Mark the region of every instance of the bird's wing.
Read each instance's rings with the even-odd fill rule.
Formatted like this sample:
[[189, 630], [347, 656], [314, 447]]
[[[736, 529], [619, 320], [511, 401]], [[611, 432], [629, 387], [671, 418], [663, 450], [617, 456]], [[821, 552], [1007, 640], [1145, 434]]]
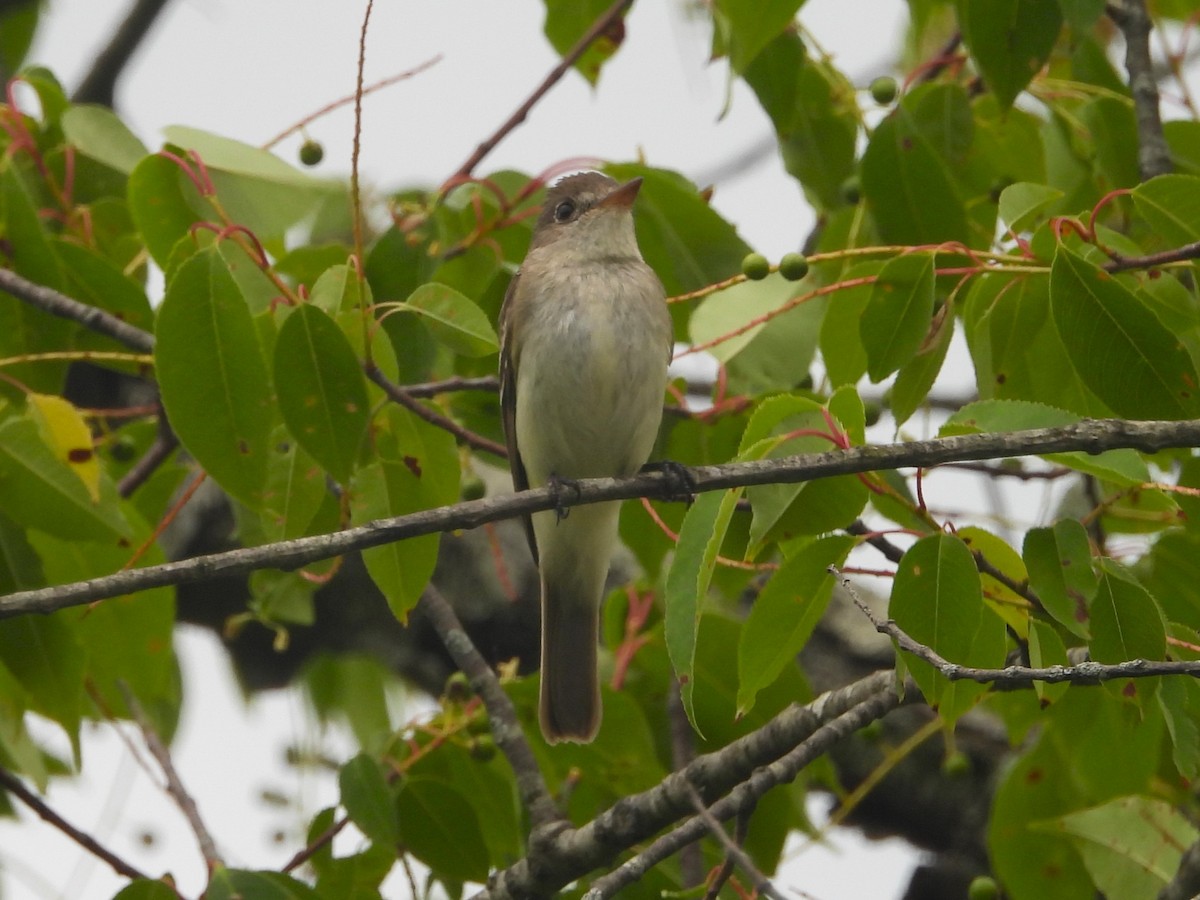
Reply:
[[[508, 333], [511, 327], [510, 307], [520, 276], [518, 272], [510, 281], [501, 310], [501, 344], [499, 373], [501, 420], [505, 437], [511, 474], [515, 491], [521, 491], [529, 488], [528, 477], [518, 447], [516, 421], [517, 400], [516, 395], [516, 366], [510, 350], [512, 335]], [[522, 518], [528, 541], [535, 563], [539, 560], [531, 517], [525, 514]]]

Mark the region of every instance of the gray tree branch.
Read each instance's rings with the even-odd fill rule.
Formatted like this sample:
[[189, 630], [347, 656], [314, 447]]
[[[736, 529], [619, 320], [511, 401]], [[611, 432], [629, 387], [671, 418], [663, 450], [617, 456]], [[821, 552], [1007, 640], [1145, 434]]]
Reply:
[[72, 96], [72, 100], [77, 103], [96, 103], [110, 107], [114, 105], [115, 86], [133, 55], [142, 43], [156, 20], [170, 0], [135, 0], [129, 12], [112, 36], [109, 42], [94, 60], [91, 68]]

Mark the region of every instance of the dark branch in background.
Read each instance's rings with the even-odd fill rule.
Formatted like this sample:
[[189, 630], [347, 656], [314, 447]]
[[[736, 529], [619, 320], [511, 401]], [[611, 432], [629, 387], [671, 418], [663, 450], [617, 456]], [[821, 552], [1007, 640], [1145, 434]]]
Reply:
[[153, 727], [132, 691], [124, 682], [118, 680], [117, 685], [133, 717], [141, 730], [145, 744], [163, 772], [167, 783], [167, 791], [185, 817], [195, 836], [210, 873], [224, 864], [191, 796], [185, 788], [174, 765], [167, 748]]
[[159, 411], [158, 430], [154, 441], [144, 454], [121, 479], [117, 486], [118, 495], [128, 499], [170, 456], [179, 445], [178, 439], [171, 428], [160, 405]]
[[512, 131], [524, 121], [534, 106], [563, 76], [599, 37], [607, 31], [632, 4], [633, 0], [616, 0], [607, 10], [603, 12], [532, 93], [499, 128], [496, 132], [479, 145], [472, 154], [447, 181], [452, 182], [470, 176], [478, 164]]
[[1122, 32], [1126, 45], [1125, 62], [1134, 103], [1139, 143], [1138, 159], [1141, 181], [1173, 171], [1169, 149], [1164, 134], [1159, 105], [1159, 95], [1151, 58], [1149, 38], [1152, 24], [1143, 0], [1115, 0], [1105, 7], [1108, 14]]
[[119, 875], [132, 879], [148, 879], [149, 877], [110, 851], [90, 836], [71, 825], [44, 803], [41, 798], [27, 788], [20, 779], [6, 769], [0, 766], [0, 786], [19, 799], [40, 817], [95, 857], [105, 862]]
[[1184, 851], [1179, 868], [1171, 882], [1165, 886], [1158, 895], [1158, 900], [1193, 900], [1200, 895], [1200, 843], [1195, 843]]
[[468, 678], [472, 688], [482, 700], [488, 712], [490, 726], [496, 745], [504, 754], [513, 770], [522, 806], [529, 814], [533, 832], [563, 821], [562, 814], [553, 801], [532, 751], [518, 720], [515, 709], [491, 668], [472, 643], [451, 605], [433, 585], [428, 585], [422, 594], [418, 606], [428, 619], [457, 666]]
[[[884, 670], [843, 688], [827, 692], [806, 706], [791, 705], [759, 729], [714, 752], [702, 756], [648, 790], [625, 797], [581, 828], [569, 829], [531, 849], [530, 856], [491, 876], [488, 888], [475, 896], [500, 900], [550, 895], [570, 882], [611, 861], [618, 853], [647, 839], [692, 812], [691, 790], [695, 790], [704, 799], [722, 797], [709, 809], [720, 820], [731, 818], [745, 803], [754, 803], [767, 789], [796, 776], [791, 764], [800, 754], [811, 753], [802, 765], [823, 754], [834, 741], [878, 718], [901, 703], [894, 685], [895, 672]], [[697, 831], [670, 852], [707, 834], [705, 822], [696, 815]], [[614, 893], [596, 893], [596, 884], [586, 896], [600, 898]], [[865, 711], [846, 722], [846, 713]], [[817, 738], [822, 733], [832, 740]]]
[[1042, 668], [1011, 666], [1001, 669], [987, 669], [964, 666], [948, 661], [931, 648], [914, 640], [892, 620], [880, 620], [859, 596], [848, 579], [833, 566], [829, 571], [839, 578], [856, 605], [871, 622], [877, 631], [892, 638], [899, 648], [916, 656], [937, 669], [949, 681], [965, 680], [1008, 687], [1026, 687], [1034, 682], [1094, 685], [1117, 679], [1180, 675], [1200, 676], [1200, 661], [1164, 661], [1130, 660], [1111, 665], [1088, 661], [1077, 665]]
[[374, 364], [368, 363], [365, 369], [368, 378], [383, 389], [389, 398], [431, 424], [447, 431], [473, 449], [491, 454], [501, 459], [507, 459], [507, 450], [503, 445], [473, 432], [446, 416], [417, 401], [404, 387], [392, 383]]
[[[476, 500], [372, 522], [338, 532], [219, 553], [125, 571], [80, 582], [13, 593], [0, 598], [0, 618], [32, 612], [43, 613], [160, 586], [180, 584], [267, 568], [289, 570], [342, 554], [424, 534], [476, 527], [486, 523], [538, 511], [641, 496], [674, 497], [677, 489], [672, 475], [654, 470], [627, 478], [583, 479], [574, 491], [564, 492], [543, 488]], [[946, 462], [1076, 451], [1096, 453], [1125, 447], [1151, 453], [1170, 448], [1200, 446], [1200, 420], [1139, 422], [1112, 420], [1084, 420], [1069, 426], [990, 434], [972, 434], [886, 445], [874, 445], [773, 459], [690, 468], [694, 492], [773, 483], [801, 483], [828, 476], [912, 467], [926, 468]]]
[[[680, 770], [693, 761], [696, 756], [694, 734], [683, 704], [678, 682], [674, 682], [669, 689], [667, 699], [667, 710], [670, 729], [672, 761], [673, 770]], [[680, 863], [683, 888], [691, 888], [704, 883], [705, 875], [703, 857], [699, 845], [690, 845], [680, 851]]]
[[29, 304], [53, 315], [75, 321], [96, 332], [111, 338], [140, 353], [153, 353], [155, 341], [153, 334], [128, 323], [98, 308], [82, 303], [51, 288], [31, 282], [8, 269], [0, 268], [0, 289]]
[[72, 96], [73, 103], [98, 103], [111, 108], [114, 104], [115, 85], [132, 56], [141, 44], [160, 13], [171, 0], [136, 0], [125, 19], [114, 33], [108, 44], [96, 57], [91, 68]]

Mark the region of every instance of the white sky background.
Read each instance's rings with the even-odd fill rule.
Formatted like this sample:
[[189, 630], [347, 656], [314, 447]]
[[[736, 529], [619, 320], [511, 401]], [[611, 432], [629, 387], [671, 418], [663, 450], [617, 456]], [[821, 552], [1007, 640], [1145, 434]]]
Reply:
[[[363, 0], [174, 0], [132, 62], [117, 90], [118, 111], [149, 147], [159, 146], [162, 126], [182, 123], [258, 144], [353, 88]], [[443, 62], [415, 78], [365, 99], [362, 160], [364, 179], [380, 189], [441, 183], [516, 108], [558, 60], [541, 33], [543, 5], [532, 0], [377, 0], [368, 40], [367, 83], [386, 77], [442, 53]], [[639, 0], [628, 19], [626, 44], [604, 70], [596, 91], [570, 72], [479, 168], [480, 173], [508, 166], [534, 173], [566, 157], [591, 156], [620, 160], [637, 156], [697, 179], [771, 135], [770, 124], [745, 86], [735, 83], [731, 111], [718, 121], [726, 96], [726, 69], [706, 63], [710, 36], [704, 19], [690, 19], [681, 0]], [[353, 750], [345, 735], [321, 734], [300, 699], [282, 691], [244, 702], [211, 635], [185, 628], [178, 641], [188, 698], [173, 758], [230, 865], [277, 868], [302, 845], [302, 827], [317, 809], [336, 801], [336, 780], [290, 769], [282, 761], [288, 744], [316, 745], [342, 759]], [[185, 895], [195, 896], [204, 882], [201, 856], [181, 817], [107, 726], [85, 729], [85, 777], [56, 783], [47, 798], [53, 808], [150, 874], [172, 871]], [[0, 821], [0, 898], [109, 898], [124, 881], [23, 810], [19, 824]], [[715, 187], [714, 204], [754, 247], [773, 259], [801, 245], [813, 221], [800, 190], [773, 154], [751, 170]], [[840, 831], [834, 847], [807, 850], [779, 882], [817, 900], [899, 897], [914, 857], [897, 843], [869, 843]], [[901, 37], [905, 12], [902, 0], [808, 0], [799, 17], [859, 86], [890, 70], [890, 56]], [[117, 0], [49, 0], [49, 11], [31, 60], [49, 66], [72, 90], [129, 5]], [[319, 174], [348, 173], [353, 119], [348, 106], [308, 128], [327, 150]], [[265, 788], [290, 799], [291, 807], [270, 806], [257, 799]], [[384, 896], [407, 897], [403, 880], [392, 877]], [[292, 162], [299, 138], [278, 148]]]

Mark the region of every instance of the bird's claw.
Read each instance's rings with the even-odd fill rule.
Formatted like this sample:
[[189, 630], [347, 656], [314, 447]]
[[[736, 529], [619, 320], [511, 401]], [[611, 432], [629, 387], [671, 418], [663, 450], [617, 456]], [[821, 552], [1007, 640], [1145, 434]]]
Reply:
[[690, 468], [679, 462], [672, 460], [651, 461], [642, 466], [640, 472], [658, 472], [664, 474], [664, 486], [662, 499], [669, 501], [683, 502], [689, 505], [694, 501], [697, 484], [695, 476]]
[[556, 514], [556, 521], [560, 522], [569, 515], [570, 508], [563, 503], [564, 492], [570, 490], [574, 495], [574, 499], [578, 500], [582, 494], [580, 483], [576, 480], [551, 474], [546, 485], [551, 492], [554, 502], [554, 510]]

